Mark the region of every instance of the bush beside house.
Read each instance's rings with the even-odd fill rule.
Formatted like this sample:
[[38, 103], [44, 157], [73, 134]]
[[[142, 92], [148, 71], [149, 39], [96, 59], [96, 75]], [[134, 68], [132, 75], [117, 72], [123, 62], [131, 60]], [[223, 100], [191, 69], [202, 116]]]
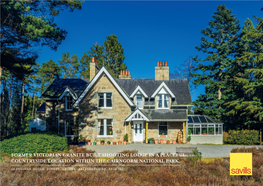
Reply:
[[260, 136], [259, 131], [255, 130], [229, 130], [227, 134], [227, 132], [224, 132], [224, 136], [223, 139], [224, 143], [231, 144], [248, 145], [258, 144]]
[[47, 133], [43, 133], [39, 132], [41, 133], [32, 133], [24, 134], [7, 139], [3, 140], [1, 143], [1, 153], [11, 154], [12, 153], [47, 153], [50, 151], [56, 152], [59, 151], [63, 151], [68, 150], [68, 146], [67, 139], [66, 137], [55, 134]]

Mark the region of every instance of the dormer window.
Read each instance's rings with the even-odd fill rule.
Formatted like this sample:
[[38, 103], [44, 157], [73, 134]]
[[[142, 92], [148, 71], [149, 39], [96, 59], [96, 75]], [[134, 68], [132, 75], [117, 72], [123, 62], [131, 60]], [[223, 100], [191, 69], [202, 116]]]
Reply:
[[65, 105], [66, 111], [72, 111], [73, 110], [72, 101], [72, 97], [70, 96], [66, 96], [65, 99]]
[[169, 95], [167, 94], [158, 94], [157, 97], [157, 108], [160, 109], [168, 109], [169, 107]]
[[136, 104], [137, 108], [142, 109], [143, 107], [143, 105], [142, 94], [137, 94], [136, 97]]

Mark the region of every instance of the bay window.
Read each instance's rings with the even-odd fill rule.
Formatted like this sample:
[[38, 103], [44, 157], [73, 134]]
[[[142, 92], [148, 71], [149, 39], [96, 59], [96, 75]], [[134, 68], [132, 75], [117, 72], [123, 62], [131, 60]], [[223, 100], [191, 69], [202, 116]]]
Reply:
[[167, 94], [158, 94], [157, 97], [157, 105], [158, 109], [168, 109], [169, 107], [169, 95]]
[[98, 122], [98, 136], [104, 137], [113, 136], [113, 132], [112, 119], [99, 119]]
[[98, 93], [98, 107], [101, 108], [112, 108], [112, 93]]

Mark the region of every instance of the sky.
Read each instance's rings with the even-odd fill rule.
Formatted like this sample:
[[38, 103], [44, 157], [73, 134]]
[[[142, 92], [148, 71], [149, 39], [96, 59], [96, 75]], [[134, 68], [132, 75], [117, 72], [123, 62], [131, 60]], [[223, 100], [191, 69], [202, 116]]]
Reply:
[[[62, 57], [62, 53], [67, 52], [71, 55], [76, 54], [79, 58], [90, 49], [92, 45], [96, 43], [102, 45], [108, 35], [115, 34], [124, 49], [124, 53], [127, 70], [130, 70], [132, 78], [155, 78], [155, 73], [154, 68], [157, 64], [157, 61], [167, 61], [171, 73], [191, 56], [198, 56], [202, 58], [206, 57], [206, 55], [196, 50], [194, 46], [200, 46], [202, 34], [201, 30], [206, 28], [213, 15], [216, 10], [218, 5], [225, 4], [228, 9], [232, 9], [232, 12], [240, 22], [241, 28], [247, 17], [253, 21], [253, 15], [263, 18], [263, 11], [259, 11], [263, 6], [263, 1], [183, 1], [168, 1], [164, 2], [156, 1], [101, 1], [97, 2], [91, 1], [87, 1], [82, 4], [82, 10], [75, 10], [72, 14], [68, 11], [61, 11], [59, 15], [54, 19], [60, 28], [65, 29], [68, 33], [66, 38], [59, 47], [56, 52], [47, 47], [42, 47], [39, 53], [38, 63], [46, 62], [51, 59], [57, 63]], [[191, 92], [192, 100], [195, 101], [199, 95], [204, 93], [204, 86], [198, 86], [197, 89]]]

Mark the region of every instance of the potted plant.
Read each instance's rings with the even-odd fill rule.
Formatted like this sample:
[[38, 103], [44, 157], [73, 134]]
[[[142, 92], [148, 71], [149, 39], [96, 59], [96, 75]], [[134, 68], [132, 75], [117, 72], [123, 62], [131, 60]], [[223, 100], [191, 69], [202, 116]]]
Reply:
[[175, 144], [176, 144], [176, 140], [172, 140], [172, 143]]
[[181, 144], [181, 141], [178, 141], [179, 144]]
[[167, 140], [166, 144], [170, 144], [170, 140]]
[[160, 141], [160, 144], [163, 144], [164, 140], [162, 138]]
[[121, 145], [122, 143], [122, 141], [118, 141], [118, 145]]
[[107, 141], [107, 143], [109, 146], [111, 142], [109, 141]]
[[128, 141], [128, 134], [126, 133], [123, 138], [123, 144], [126, 145]]
[[187, 138], [187, 144], [189, 145], [191, 140], [191, 136], [189, 135]]
[[112, 135], [112, 131], [108, 132], [111, 134], [109, 135]]
[[99, 141], [101, 142], [101, 145], [104, 145], [104, 140]]
[[154, 138], [149, 138], [148, 141], [149, 144], [152, 144], [154, 140]]
[[156, 144], [158, 144], [158, 139], [155, 139], [154, 142]]
[[94, 140], [93, 145], [96, 145], [96, 142]]
[[88, 145], [91, 145], [91, 140], [87, 140]]
[[113, 142], [113, 145], [116, 145], [116, 142]]
[[85, 139], [81, 134], [78, 139], [79, 145], [85, 145]]

